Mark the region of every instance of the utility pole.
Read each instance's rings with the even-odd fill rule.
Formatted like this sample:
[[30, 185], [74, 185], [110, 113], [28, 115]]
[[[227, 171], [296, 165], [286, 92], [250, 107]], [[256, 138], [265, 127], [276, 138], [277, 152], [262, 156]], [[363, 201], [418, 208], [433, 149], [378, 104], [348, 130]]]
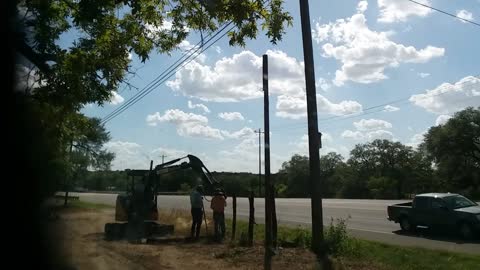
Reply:
[[258, 133], [259, 137], [258, 136], [259, 144], [259, 197], [261, 197], [261, 189], [262, 185], [261, 176], [261, 134], [265, 132], [263, 132], [262, 133], [261, 128], [259, 128], [258, 131], [256, 130], [253, 132]]
[[308, 125], [309, 149], [310, 182], [311, 194], [312, 228], [312, 249], [322, 264], [326, 263], [324, 249], [323, 226], [322, 197], [322, 180], [320, 176], [319, 148], [320, 144], [320, 135], [318, 131], [317, 106], [316, 101], [315, 76], [311, 31], [308, 0], [299, 0], [300, 4], [300, 10], [304, 58], [306, 90]]
[[273, 196], [271, 187], [270, 176], [270, 155], [269, 120], [269, 102], [268, 79], [268, 55], [264, 54], [263, 57], [263, 80], [264, 102], [264, 138], [265, 142], [264, 146], [265, 150], [265, 183], [264, 187], [265, 197], [265, 249], [264, 270], [271, 270], [271, 259], [273, 255], [273, 251], [272, 240], [273, 236], [272, 219], [272, 202], [271, 197]]
[[164, 162], [164, 158], [168, 156], [162, 154], [160, 157], [162, 157], [162, 165]]

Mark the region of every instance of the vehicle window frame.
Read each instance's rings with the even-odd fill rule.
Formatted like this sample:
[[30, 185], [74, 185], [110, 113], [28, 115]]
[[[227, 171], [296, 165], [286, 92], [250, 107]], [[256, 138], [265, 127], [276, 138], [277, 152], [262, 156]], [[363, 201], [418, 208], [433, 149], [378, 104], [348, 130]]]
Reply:
[[[430, 209], [431, 198], [429, 197], [417, 197], [416, 199], [415, 197], [414, 208], [421, 210], [426, 210]], [[417, 207], [419, 206], [418, 202], [422, 202], [423, 203], [422, 207]], [[423, 202], [424, 201], [426, 202]]]
[[[430, 201], [430, 205], [431, 209], [438, 210], [442, 209], [442, 207], [444, 207], [448, 208], [448, 206], [446, 202], [446, 201], [441, 198], [432, 198]], [[434, 203], [437, 203], [435, 202], [440, 202], [439, 206], [438, 207], [434, 207]]]

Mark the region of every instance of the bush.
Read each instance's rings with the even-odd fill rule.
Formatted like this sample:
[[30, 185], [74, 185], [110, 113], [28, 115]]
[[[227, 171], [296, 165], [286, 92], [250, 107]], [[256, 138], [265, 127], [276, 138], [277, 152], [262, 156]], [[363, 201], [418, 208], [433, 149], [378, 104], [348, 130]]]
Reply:
[[311, 241], [311, 233], [307, 230], [302, 228], [298, 228], [294, 229], [289, 228], [286, 230], [280, 230], [278, 236], [278, 244], [283, 247], [301, 247], [303, 248], [310, 247]]
[[352, 238], [349, 237], [347, 230], [346, 223], [346, 219], [337, 219], [337, 224], [334, 224], [334, 221], [332, 217], [329, 227], [325, 230], [324, 235], [325, 246], [327, 254], [334, 256], [344, 255], [348, 253], [354, 253], [355, 249], [354, 245], [355, 243]]

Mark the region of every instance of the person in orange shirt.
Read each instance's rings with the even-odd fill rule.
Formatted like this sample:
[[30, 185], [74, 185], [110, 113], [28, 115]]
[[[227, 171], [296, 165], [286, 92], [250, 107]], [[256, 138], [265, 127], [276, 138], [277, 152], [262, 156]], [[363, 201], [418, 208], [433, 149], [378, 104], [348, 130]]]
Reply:
[[218, 188], [215, 192], [214, 196], [211, 201], [211, 209], [213, 210], [213, 214], [215, 235], [215, 239], [218, 241], [223, 240], [225, 236], [225, 223], [224, 210], [227, 205], [226, 201], [226, 197], [224, 193], [219, 189]]

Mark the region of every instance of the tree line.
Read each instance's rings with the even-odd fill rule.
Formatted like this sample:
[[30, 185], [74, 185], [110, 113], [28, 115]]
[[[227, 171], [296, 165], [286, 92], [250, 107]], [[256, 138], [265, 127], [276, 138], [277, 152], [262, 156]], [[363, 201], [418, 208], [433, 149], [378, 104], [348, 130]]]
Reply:
[[[323, 183], [323, 196], [327, 198], [392, 199], [408, 198], [413, 194], [428, 192], [457, 192], [476, 199], [480, 198], [480, 108], [468, 108], [457, 113], [444, 124], [432, 127], [425, 133], [423, 142], [415, 148], [401, 143], [387, 140], [378, 140], [356, 145], [350, 152], [350, 156], [347, 160], [338, 153], [332, 152], [320, 156], [321, 179]], [[283, 164], [278, 173], [272, 175], [277, 197], [309, 197], [309, 157], [296, 154]], [[214, 177], [223, 184], [227, 193], [234, 193], [238, 196], [248, 196], [252, 190], [256, 196], [263, 195], [263, 190], [259, 186], [260, 180], [257, 174], [247, 173], [213, 172]], [[121, 179], [125, 177], [124, 173], [118, 171], [114, 172], [99, 171], [87, 173], [85, 188], [105, 190], [109, 185], [120, 189], [124, 186]], [[196, 178], [190, 171], [161, 177], [161, 191], [187, 191], [196, 185]]]
[[[371, 142], [356, 145], [350, 152], [350, 157], [346, 160], [339, 154], [332, 152], [321, 156], [320, 160], [321, 176], [323, 183], [323, 196], [329, 198], [354, 198], [399, 199], [406, 198], [413, 194], [428, 192], [457, 192], [473, 198], [480, 198], [480, 108], [474, 108], [470, 107], [457, 113], [443, 125], [433, 126], [425, 133], [423, 141], [416, 149], [398, 142], [386, 140], [375, 140]], [[308, 157], [298, 155], [294, 155], [291, 159], [283, 164], [276, 185], [278, 197], [308, 197], [309, 193], [308, 172]]]

